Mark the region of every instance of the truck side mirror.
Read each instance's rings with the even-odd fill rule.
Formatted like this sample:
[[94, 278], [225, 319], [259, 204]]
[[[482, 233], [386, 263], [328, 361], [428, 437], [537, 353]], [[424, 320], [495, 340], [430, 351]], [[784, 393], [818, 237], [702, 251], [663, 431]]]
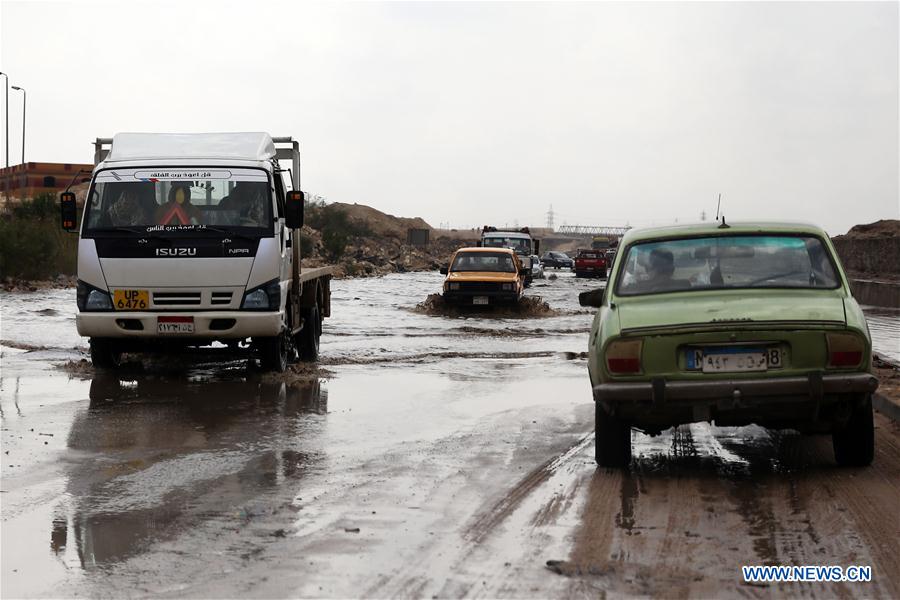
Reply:
[[447, 275], [448, 273], [448, 268], [446, 267], [440, 267], [439, 272], [443, 275]]
[[603, 305], [603, 297], [605, 289], [603, 288], [600, 288], [584, 292], [579, 294], [579, 305], [587, 307], [593, 307], [597, 308]]
[[285, 207], [285, 218], [287, 227], [291, 229], [301, 229], [304, 223], [304, 212], [305, 194], [301, 191], [287, 191]]
[[74, 193], [70, 192], [62, 192], [60, 196], [61, 224], [62, 228], [67, 231], [74, 231], [77, 227], [77, 216], [76, 197]]
[[534, 254], [539, 255], [540, 255], [540, 240], [535, 239], [534, 242]]

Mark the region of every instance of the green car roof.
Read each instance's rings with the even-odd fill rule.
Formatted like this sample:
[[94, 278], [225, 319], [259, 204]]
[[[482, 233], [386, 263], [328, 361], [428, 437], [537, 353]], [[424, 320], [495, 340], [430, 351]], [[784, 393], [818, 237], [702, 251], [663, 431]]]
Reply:
[[629, 230], [622, 239], [620, 246], [639, 241], [682, 238], [686, 237], [732, 235], [767, 233], [809, 234], [828, 239], [827, 233], [821, 228], [815, 225], [807, 223], [777, 222], [743, 222], [727, 223], [728, 227], [722, 227], [718, 221], [704, 223], [642, 228]]

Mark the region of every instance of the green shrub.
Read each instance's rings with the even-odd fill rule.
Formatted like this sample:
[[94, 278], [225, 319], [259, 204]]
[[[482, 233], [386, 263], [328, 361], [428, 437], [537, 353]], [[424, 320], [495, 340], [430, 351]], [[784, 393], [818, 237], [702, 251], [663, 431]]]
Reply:
[[10, 207], [0, 218], [0, 277], [10, 277], [26, 279], [46, 279], [55, 277], [61, 274], [71, 275], [75, 273], [78, 235], [62, 231], [59, 221], [59, 211], [56, 199], [52, 194], [43, 194], [35, 198]]
[[314, 251], [314, 245], [312, 239], [307, 235], [301, 234], [300, 241], [300, 248], [302, 257], [309, 257], [313, 255]]

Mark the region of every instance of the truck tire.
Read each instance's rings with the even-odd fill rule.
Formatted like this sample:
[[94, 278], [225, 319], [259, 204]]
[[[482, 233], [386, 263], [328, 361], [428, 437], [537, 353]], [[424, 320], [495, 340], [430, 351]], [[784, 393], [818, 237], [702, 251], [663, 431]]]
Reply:
[[93, 367], [97, 369], [104, 369], [113, 370], [120, 366], [122, 353], [117, 347], [113, 340], [102, 338], [90, 338], [90, 354]]
[[874, 456], [874, 428], [872, 402], [871, 395], [866, 395], [862, 402], [853, 407], [850, 418], [844, 427], [832, 433], [833, 448], [836, 461], [840, 466], [867, 466], [872, 463]]
[[286, 370], [291, 349], [287, 333], [283, 333], [279, 336], [260, 338], [257, 340], [260, 357], [261, 368], [266, 371], [283, 372]]
[[319, 343], [322, 327], [322, 322], [317, 305], [304, 310], [304, 326], [295, 338], [301, 361], [314, 362], [318, 359], [319, 349]]
[[599, 403], [595, 403], [595, 458], [598, 466], [616, 468], [627, 468], [631, 461], [631, 428], [629, 424], [620, 420], [609, 414], [601, 407]]

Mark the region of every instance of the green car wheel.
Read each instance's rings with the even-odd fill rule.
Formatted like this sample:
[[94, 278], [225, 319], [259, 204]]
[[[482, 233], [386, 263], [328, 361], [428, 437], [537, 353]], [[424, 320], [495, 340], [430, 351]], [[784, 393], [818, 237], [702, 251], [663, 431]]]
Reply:
[[624, 468], [631, 464], [631, 427], [629, 423], [620, 420], [609, 414], [601, 407], [599, 403], [595, 403], [595, 458], [598, 465], [603, 467]]
[[874, 427], [871, 395], [866, 395], [864, 400], [854, 407], [846, 426], [832, 434], [833, 449], [836, 461], [840, 466], [867, 466], [871, 464], [874, 458]]

